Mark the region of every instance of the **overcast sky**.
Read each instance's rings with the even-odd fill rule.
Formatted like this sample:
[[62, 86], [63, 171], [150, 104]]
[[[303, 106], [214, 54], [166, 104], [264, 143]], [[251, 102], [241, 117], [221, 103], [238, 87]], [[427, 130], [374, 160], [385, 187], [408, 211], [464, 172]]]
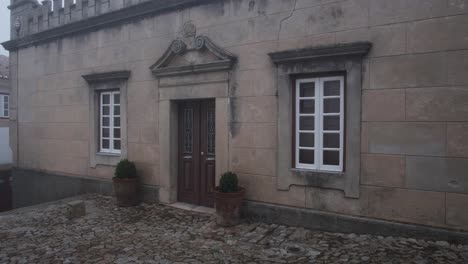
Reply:
[[[0, 0], [0, 43], [2, 43], [10, 39], [10, 13], [8, 7], [7, 9], [8, 4], [9, 6], [10, 0]], [[8, 55], [8, 53], [0, 44], [0, 54], [3, 55]]]

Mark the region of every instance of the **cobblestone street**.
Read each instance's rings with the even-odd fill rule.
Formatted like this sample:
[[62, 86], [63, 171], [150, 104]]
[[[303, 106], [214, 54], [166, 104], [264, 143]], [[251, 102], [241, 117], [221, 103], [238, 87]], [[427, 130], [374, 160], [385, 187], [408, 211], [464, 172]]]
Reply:
[[216, 226], [211, 215], [190, 212], [159, 205], [143, 205], [135, 208], [123, 209], [116, 207], [112, 199], [106, 197], [90, 195], [79, 198], [86, 200], [87, 216], [69, 221], [66, 216], [66, 204], [61, 202], [0, 214], [0, 263], [421, 263], [468, 263], [468, 246], [452, 245], [442, 241], [434, 242], [399, 238], [326, 233], [290, 227], [257, 223], [245, 223], [233, 228], [220, 228]]

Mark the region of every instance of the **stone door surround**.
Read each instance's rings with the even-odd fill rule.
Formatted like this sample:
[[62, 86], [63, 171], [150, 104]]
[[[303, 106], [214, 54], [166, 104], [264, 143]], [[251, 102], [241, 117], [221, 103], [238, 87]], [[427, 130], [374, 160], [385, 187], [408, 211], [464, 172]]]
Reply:
[[218, 181], [221, 174], [228, 170], [229, 115], [229, 83], [232, 67], [236, 61], [236, 57], [216, 45], [207, 36], [197, 36], [195, 26], [189, 22], [184, 25], [183, 36], [174, 40], [162, 56], [150, 69], [158, 80], [159, 96], [159, 133], [160, 181], [159, 200], [164, 203], [177, 203], [178, 153], [178, 141], [177, 137], [178, 125], [178, 101], [194, 99], [215, 99], [215, 129], [216, 181]]

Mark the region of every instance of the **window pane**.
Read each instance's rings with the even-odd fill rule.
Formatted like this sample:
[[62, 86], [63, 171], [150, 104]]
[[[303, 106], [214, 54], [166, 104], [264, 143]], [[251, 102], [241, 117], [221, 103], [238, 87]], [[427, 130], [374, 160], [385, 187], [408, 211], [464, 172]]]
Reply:
[[110, 104], [110, 95], [108, 94], [103, 94], [102, 97], [103, 98], [102, 103], [105, 104]]
[[105, 149], [109, 149], [109, 140], [107, 139], [103, 139], [102, 142], [102, 148]]
[[120, 94], [114, 94], [114, 104], [120, 104]]
[[300, 133], [299, 138], [299, 146], [302, 147], [314, 147], [315, 134], [313, 133]]
[[323, 144], [324, 148], [339, 148], [340, 146], [340, 134], [330, 134], [326, 133], [328, 134], [323, 134]]
[[102, 126], [107, 126], [108, 128], [110, 119], [109, 117], [103, 117], [102, 120]]
[[323, 121], [323, 126], [325, 131], [339, 131], [340, 129], [340, 116], [324, 116]]
[[305, 150], [301, 149], [300, 151], [299, 149], [299, 163], [306, 164], [314, 164], [314, 150]]
[[120, 106], [114, 106], [114, 115], [120, 115]]
[[109, 115], [110, 114], [109, 107], [110, 106], [103, 106], [102, 109], [102, 114], [105, 115]]
[[325, 81], [324, 84], [324, 95], [327, 96], [339, 96], [340, 94], [340, 81], [338, 80], [334, 81]]
[[116, 150], [120, 150], [121, 148], [121, 141], [119, 140], [114, 140], [114, 149]]
[[336, 165], [336, 166], [340, 165], [339, 162], [339, 151], [324, 151], [323, 154], [323, 164], [326, 165]]
[[103, 128], [102, 131], [102, 137], [105, 138], [109, 138], [109, 128]]
[[114, 127], [120, 127], [120, 117], [114, 117]]
[[301, 83], [300, 86], [300, 97], [314, 97], [315, 95], [315, 83], [313, 82], [309, 83]]
[[114, 130], [114, 136], [113, 134], [114, 138], [118, 139], [121, 138], [121, 132], [119, 128], [115, 129]]
[[8, 103], [9, 99], [9, 96], [3, 96], [4, 100], [4, 103]]
[[315, 113], [315, 100], [300, 100], [300, 113], [308, 114], [312, 114]]
[[314, 116], [302, 116], [304, 117], [300, 117], [300, 124], [299, 126], [300, 130], [314, 130], [315, 128], [315, 120]]
[[340, 99], [338, 98], [335, 98], [331, 99], [324, 99], [324, 113], [340, 113]]

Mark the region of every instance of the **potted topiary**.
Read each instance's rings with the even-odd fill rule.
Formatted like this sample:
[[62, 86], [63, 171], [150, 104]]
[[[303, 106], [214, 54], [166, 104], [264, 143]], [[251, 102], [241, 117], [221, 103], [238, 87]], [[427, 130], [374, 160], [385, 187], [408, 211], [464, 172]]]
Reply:
[[113, 184], [118, 206], [125, 207], [133, 206], [139, 204], [138, 189], [138, 184], [136, 168], [135, 164], [129, 160], [125, 159], [120, 161], [117, 165], [115, 172], [115, 176], [113, 179]]
[[236, 174], [231, 172], [227, 172], [222, 175], [219, 184], [216, 188], [215, 195], [216, 221], [218, 225], [225, 226], [233, 226], [238, 224], [240, 219], [240, 211], [242, 204], [244, 196], [245, 190], [238, 186], [238, 179]]

